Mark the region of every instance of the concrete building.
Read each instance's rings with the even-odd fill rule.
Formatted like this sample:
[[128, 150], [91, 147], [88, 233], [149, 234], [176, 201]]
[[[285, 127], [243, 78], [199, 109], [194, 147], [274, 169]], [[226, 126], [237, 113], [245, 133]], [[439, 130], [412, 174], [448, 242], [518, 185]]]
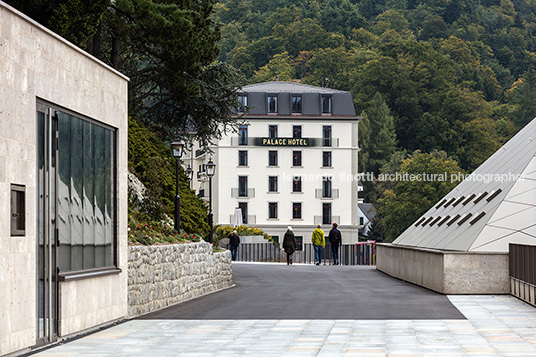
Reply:
[[[358, 240], [358, 216], [357, 212], [358, 194], [358, 122], [350, 93], [342, 91], [288, 82], [273, 81], [245, 86], [239, 99], [243, 106], [237, 110], [236, 119], [243, 121], [238, 133], [232, 133], [218, 141], [212, 149], [215, 153], [209, 157], [216, 163], [216, 174], [213, 180], [213, 209], [216, 224], [232, 225], [235, 208], [240, 207], [245, 224], [261, 228], [270, 235], [282, 239], [288, 225], [292, 226], [299, 242], [309, 243], [316, 224], [322, 224], [327, 233], [333, 222], [339, 223], [345, 244]], [[195, 158], [192, 164], [188, 156], [183, 161], [198, 171], [197, 176], [202, 181], [201, 186], [196, 186], [204, 196], [208, 198], [208, 185], [203, 175], [203, 165], [209, 158], [205, 152], [194, 148]]]
[[378, 245], [378, 269], [397, 277], [445, 293], [509, 293], [508, 259], [509, 243], [515, 243], [536, 245], [536, 119], [534, 119], [471, 174], [398, 237], [391, 245]]
[[127, 315], [127, 110], [127, 78], [4, 3], [0, 1], [0, 248], [0, 355], [19, 353], [114, 321]]

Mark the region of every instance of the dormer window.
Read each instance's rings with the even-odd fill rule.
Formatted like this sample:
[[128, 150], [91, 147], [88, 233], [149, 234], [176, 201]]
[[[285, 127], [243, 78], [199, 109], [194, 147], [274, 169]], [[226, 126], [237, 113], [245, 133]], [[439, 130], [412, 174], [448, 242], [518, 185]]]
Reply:
[[272, 95], [268, 95], [267, 100], [267, 113], [276, 113], [278, 112], [277, 97], [278, 96]]
[[332, 97], [323, 95], [322, 98], [322, 104], [321, 102], [322, 110], [322, 114], [332, 114]]
[[292, 113], [302, 113], [302, 96], [300, 95], [292, 95], [292, 99], [291, 104]]
[[248, 104], [247, 95], [238, 95], [238, 99], [239, 105], [237, 109], [237, 113], [245, 113], [246, 109]]

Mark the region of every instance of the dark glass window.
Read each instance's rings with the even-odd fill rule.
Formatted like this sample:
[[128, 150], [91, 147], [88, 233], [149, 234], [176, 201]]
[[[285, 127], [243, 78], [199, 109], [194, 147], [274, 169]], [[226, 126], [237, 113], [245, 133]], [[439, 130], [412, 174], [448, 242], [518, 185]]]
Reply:
[[322, 113], [325, 114], [331, 114], [332, 112], [332, 97], [330, 96], [322, 96]]
[[323, 126], [323, 138], [322, 142], [323, 146], [327, 146], [328, 147], [332, 146], [332, 127], [330, 126]]
[[332, 181], [331, 177], [325, 177], [323, 178], [322, 193], [322, 197], [327, 198], [331, 198], [332, 196]]
[[293, 219], [301, 219], [302, 217], [302, 203], [300, 202], [293, 202]]
[[270, 113], [276, 113], [278, 112], [277, 97], [278, 96], [275, 96], [271, 95], [267, 97], [267, 112]]
[[248, 224], [248, 203], [246, 202], [239, 202], [237, 206], [241, 209], [242, 213], [243, 224]]
[[12, 184], [11, 187], [11, 236], [25, 236], [25, 186], [21, 185], [16, 185]]
[[278, 177], [276, 176], [269, 176], [269, 184], [268, 191], [271, 192], [277, 192], [278, 190]]
[[293, 180], [293, 192], [302, 192], [302, 182], [301, 177], [294, 177]]
[[278, 166], [278, 152], [274, 150], [275, 151], [270, 150], [272, 151], [269, 151], [269, 166]]
[[302, 113], [302, 97], [293, 95], [292, 98], [291, 105], [292, 113]]
[[239, 152], [238, 165], [241, 166], [248, 166], [248, 152], [245, 150], [240, 150]]
[[239, 145], [248, 145], [248, 126], [246, 125], [240, 125], [239, 128]]
[[238, 192], [238, 196], [241, 197], [247, 197], [248, 195], [248, 183], [247, 181], [248, 177], [246, 176], [239, 176], [239, 180], [238, 185], [239, 183]]
[[269, 202], [269, 213], [268, 218], [271, 219], [276, 219], [277, 217], [278, 203], [276, 202]]
[[331, 203], [323, 203], [322, 206], [322, 223], [325, 224], [331, 224], [332, 219], [331, 205]]
[[302, 152], [300, 151], [293, 151], [293, 166], [300, 167], [302, 166]]
[[269, 125], [269, 138], [277, 138], [278, 136], [278, 126], [276, 125]]
[[298, 251], [302, 251], [303, 249], [303, 236], [295, 236], [295, 241], [296, 239], [297, 246], [296, 250]]
[[244, 113], [246, 110], [248, 103], [247, 99], [247, 95], [239, 95], [238, 98], [239, 105], [237, 109], [237, 112], [240, 113]]
[[359, 217], [359, 218], [360, 223], [359, 223], [362, 227], [364, 224], [364, 217]]
[[293, 128], [293, 137], [294, 139], [298, 139], [302, 138], [302, 126], [300, 125], [294, 125]]
[[325, 167], [331, 167], [332, 165], [332, 152], [330, 151], [324, 151], [322, 155], [322, 166]]

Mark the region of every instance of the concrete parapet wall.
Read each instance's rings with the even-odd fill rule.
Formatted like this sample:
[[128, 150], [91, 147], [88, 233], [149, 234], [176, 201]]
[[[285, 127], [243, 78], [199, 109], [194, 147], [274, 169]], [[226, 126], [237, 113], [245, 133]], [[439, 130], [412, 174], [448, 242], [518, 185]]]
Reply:
[[184, 301], [227, 288], [233, 285], [230, 251], [213, 253], [211, 244], [204, 242], [198, 243], [151, 246], [130, 246], [128, 264], [128, 289], [129, 317], [140, 316], [169, 306]]
[[445, 251], [387, 244], [377, 244], [377, 269], [389, 275], [427, 288], [445, 294], [508, 294], [510, 290], [510, 281], [508, 267], [508, 253], [487, 252], [465, 252]]

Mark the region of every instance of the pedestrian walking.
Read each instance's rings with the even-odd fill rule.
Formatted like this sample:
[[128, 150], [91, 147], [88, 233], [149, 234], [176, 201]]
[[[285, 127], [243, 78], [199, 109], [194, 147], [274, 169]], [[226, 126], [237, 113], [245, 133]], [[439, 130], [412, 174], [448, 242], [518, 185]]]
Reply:
[[229, 236], [230, 252], [231, 250], [232, 260], [235, 261], [236, 261], [238, 247], [240, 243], [240, 239], [238, 235], [236, 230], [234, 230]]
[[342, 244], [342, 235], [340, 231], [337, 227], [339, 227], [338, 226], [337, 222], [332, 224], [332, 228], [330, 231], [328, 236], [332, 251], [333, 255], [334, 263], [334, 265], [338, 265], [340, 264], [339, 259], [339, 248]]
[[283, 242], [283, 246], [284, 250], [287, 255], [287, 265], [291, 265], [293, 263], [292, 256], [296, 249], [297, 249], [297, 245], [293, 231], [291, 226], [288, 226], [287, 230], [284, 236]]
[[317, 227], [313, 232], [312, 237], [312, 241], [315, 253], [315, 255], [316, 265], [320, 265], [322, 257], [322, 250], [325, 245], [325, 237], [320, 225], [319, 223]]

